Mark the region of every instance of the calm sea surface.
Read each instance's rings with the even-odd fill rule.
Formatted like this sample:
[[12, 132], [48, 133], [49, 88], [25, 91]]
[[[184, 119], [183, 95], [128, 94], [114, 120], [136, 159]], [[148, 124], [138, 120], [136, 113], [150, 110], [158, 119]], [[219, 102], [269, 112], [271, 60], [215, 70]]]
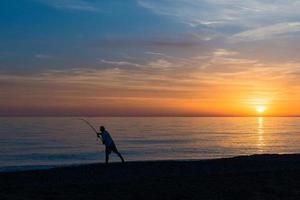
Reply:
[[[124, 155], [125, 159], [130, 161], [139, 160], [159, 160], [206, 159], [228, 157], [253, 154], [274, 153], [300, 153], [300, 118], [230, 118], [178, 118], [174, 117], [158, 118], [147, 117], [143, 118], [130, 118], [87, 118], [94, 126], [104, 125], [111, 134], [115, 141], [120, 152]], [[0, 171], [7, 170], [15, 170], [27, 168], [37, 168], [62, 165], [100, 162], [104, 162], [104, 146], [97, 140], [95, 135], [85, 123], [75, 118], [55, 118], [0, 118]], [[118, 161], [116, 155], [111, 156], [113, 162]]]

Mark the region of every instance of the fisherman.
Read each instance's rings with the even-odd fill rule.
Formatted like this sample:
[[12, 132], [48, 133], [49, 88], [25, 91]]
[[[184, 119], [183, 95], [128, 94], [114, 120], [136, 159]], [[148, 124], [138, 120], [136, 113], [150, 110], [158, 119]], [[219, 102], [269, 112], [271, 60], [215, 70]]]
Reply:
[[113, 152], [117, 154], [120, 158], [123, 164], [125, 162], [122, 156], [119, 151], [118, 151], [116, 146], [112, 138], [109, 133], [105, 128], [104, 126], [100, 126], [100, 130], [99, 134], [97, 131], [97, 136], [101, 139], [103, 144], [104, 144], [106, 148], [105, 149], [105, 156], [106, 164], [108, 164], [109, 156], [110, 153]]

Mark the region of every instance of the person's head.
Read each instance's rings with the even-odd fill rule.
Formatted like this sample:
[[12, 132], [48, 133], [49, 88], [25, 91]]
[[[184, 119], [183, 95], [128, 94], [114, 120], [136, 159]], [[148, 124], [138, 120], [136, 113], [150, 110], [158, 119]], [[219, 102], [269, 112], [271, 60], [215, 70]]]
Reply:
[[104, 126], [100, 126], [100, 131], [103, 132], [105, 131], [105, 127]]

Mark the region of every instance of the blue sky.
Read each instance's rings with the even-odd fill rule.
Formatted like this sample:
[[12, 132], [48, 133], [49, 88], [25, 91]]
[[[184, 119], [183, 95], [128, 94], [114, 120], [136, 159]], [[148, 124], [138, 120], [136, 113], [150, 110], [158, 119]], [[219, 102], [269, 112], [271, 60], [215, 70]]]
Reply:
[[[149, 10], [142, 7], [135, 1], [103, 1], [100, 3], [92, 3], [98, 1], [34, 1], [23, 0], [19, 1], [1, 1], [1, 25], [2, 29], [0, 37], [2, 54], [8, 54], [2, 60], [2, 69], [10, 71], [15, 69], [19, 72], [33, 70], [56, 68], [60, 69], [78, 67], [84, 65], [88, 65], [91, 67], [99, 67], [97, 61], [102, 58], [111, 59], [120, 57], [120, 54], [137, 54], [141, 50], [126, 43], [137, 43], [138, 48], [146, 49], [151, 41], [163, 39], [168, 36], [170, 32], [177, 30], [181, 25], [174, 22], [169, 23], [168, 20], [154, 14]], [[109, 42], [113, 40], [123, 41], [124, 45], [119, 47]], [[128, 45], [131, 46], [128, 50]]]
[[[292, 89], [298, 89], [300, 69], [299, 45], [300, 35], [300, 2], [292, 0], [132, 0], [2, 0], [0, 5], [0, 94], [5, 97], [0, 100], [0, 111], [7, 114], [18, 114], [17, 110], [24, 114], [35, 114], [41, 110], [46, 114], [52, 113], [48, 110], [57, 110], [51, 114], [59, 114], [62, 107], [70, 114], [85, 114], [98, 109], [106, 109], [105, 114], [124, 114], [131, 110], [132, 114], [157, 113], [161, 110], [160, 104], [169, 104], [163, 112], [169, 114], [193, 113], [189, 105], [178, 108], [179, 102], [188, 102], [192, 105], [207, 105], [196, 109], [198, 114], [214, 114], [218, 111], [210, 112], [207, 107], [213, 106], [216, 99], [215, 93], [222, 86], [236, 96], [222, 97], [229, 106], [231, 98], [239, 99], [240, 104], [263, 102], [268, 104], [298, 102], [299, 96], [292, 94]], [[94, 106], [84, 110], [86, 104]], [[99, 91], [102, 95], [96, 95], [94, 91]], [[49, 93], [56, 93], [55, 97]]]

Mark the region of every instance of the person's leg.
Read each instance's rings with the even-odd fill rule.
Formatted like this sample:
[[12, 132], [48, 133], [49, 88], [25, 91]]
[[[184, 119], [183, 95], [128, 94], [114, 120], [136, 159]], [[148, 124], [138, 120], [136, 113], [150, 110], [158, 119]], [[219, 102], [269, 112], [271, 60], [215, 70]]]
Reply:
[[121, 154], [118, 150], [114, 144], [112, 147], [112, 151], [118, 155], [122, 162], [123, 164], [125, 162], [124, 159]]
[[120, 153], [121, 152], [116, 151], [115, 152], [120, 158], [123, 164], [125, 162], [124, 159]]
[[106, 164], [108, 164], [109, 158], [109, 153], [110, 153], [108, 148], [106, 148], [105, 153], [105, 158]]

